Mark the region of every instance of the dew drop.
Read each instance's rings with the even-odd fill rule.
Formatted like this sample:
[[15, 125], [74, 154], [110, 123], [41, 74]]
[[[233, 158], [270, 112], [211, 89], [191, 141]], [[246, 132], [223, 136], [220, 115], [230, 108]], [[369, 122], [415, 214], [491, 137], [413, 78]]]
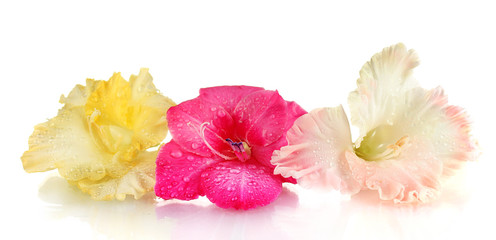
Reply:
[[182, 152], [178, 150], [175, 150], [170, 153], [170, 154], [172, 157], [179, 158], [183, 156]]
[[217, 112], [217, 116], [222, 118], [223, 117], [226, 115], [224, 111], [220, 110]]
[[198, 149], [200, 146], [196, 143], [192, 143], [191, 146], [193, 149]]
[[183, 180], [185, 182], [189, 182], [190, 180], [190, 178], [188, 177], [184, 177]]
[[240, 170], [236, 169], [232, 169], [231, 168], [230, 173], [235, 173], [236, 174], [240, 173]]

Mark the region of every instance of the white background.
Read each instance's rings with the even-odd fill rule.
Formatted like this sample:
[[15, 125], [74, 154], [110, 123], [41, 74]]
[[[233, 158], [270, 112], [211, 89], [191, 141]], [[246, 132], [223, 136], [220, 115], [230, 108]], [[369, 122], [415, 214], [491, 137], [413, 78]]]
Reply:
[[[494, 239], [495, 194], [494, 113], [495, 96], [496, 8], [489, 3], [474, 1], [351, 2], [340, 4], [323, 1], [188, 1], [134, 2], [82, 1], [78, 4], [67, 1], [0, 2], [1, 154], [1, 238], [74, 239], [156, 239], [365, 239]], [[269, 206], [245, 212], [217, 208], [204, 199], [189, 202], [173, 201], [156, 201], [153, 196], [121, 202], [95, 202], [68, 185], [56, 172], [28, 174], [23, 171], [20, 157], [25, 150], [34, 125], [55, 116], [61, 106], [58, 101], [61, 94], [66, 94], [77, 84], [84, 84], [86, 78], [107, 79], [116, 71], [121, 71], [125, 78], [138, 73], [140, 67], [148, 67], [158, 89], [178, 103], [197, 96], [199, 88], [218, 85], [252, 85], [279, 90], [284, 99], [296, 101], [309, 112], [313, 108], [343, 104], [347, 110], [347, 94], [354, 89], [359, 69], [375, 53], [399, 41], [417, 50], [422, 63], [415, 71], [415, 76], [425, 88], [444, 86], [452, 104], [463, 106], [471, 115], [473, 122], [473, 134], [480, 142], [482, 154], [478, 162], [469, 164], [464, 172], [452, 180], [438, 201], [422, 206], [395, 206], [375, 201], [375, 193], [364, 193], [350, 199], [337, 193], [319, 193], [288, 185], [279, 199]]]

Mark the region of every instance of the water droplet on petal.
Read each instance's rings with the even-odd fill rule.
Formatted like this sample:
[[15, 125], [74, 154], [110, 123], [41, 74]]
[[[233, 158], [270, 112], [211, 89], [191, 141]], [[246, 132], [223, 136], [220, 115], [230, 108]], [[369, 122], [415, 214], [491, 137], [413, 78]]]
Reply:
[[240, 170], [236, 169], [231, 169], [230, 172], [233, 173], [237, 174], [240, 173]]
[[190, 178], [188, 177], [184, 177], [183, 180], [185, 182], [189, 182], [190, 180]]
[[220, 117], [224, 117], [226, 115], [224, 111], [220, 110], [217, 112], [217, 116]]
[[191, 147], [194, 149], [197, 149], [201, 146], [196, 143], [192, 143]]
[[172, 157], [179, 158], [183, 156], [182, 152], [179, 150], [175, 150], [170, 153], [170, 154]]

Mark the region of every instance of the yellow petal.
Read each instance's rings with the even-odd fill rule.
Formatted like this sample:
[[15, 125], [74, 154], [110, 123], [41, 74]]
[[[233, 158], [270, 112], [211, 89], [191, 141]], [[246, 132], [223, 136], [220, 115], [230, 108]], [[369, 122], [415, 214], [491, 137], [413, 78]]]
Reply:
[[143, 151], [138, 154], [136, 158], [137, 165], [133, 167], [123, 176], [119, 178], [113, 178], [107, 177], [103, 179], [95, 181], [88, 179], [83, 180], [78, 182], [74, 182], [82, 191], [90, 194], [93, 199], [100, 200], [113, 200], [111, 199], [124, 200], [127, 195], [133, 195], [135, 199], [138, 199], [148, 192], [153, 191], [155, 183], [155, 161], [158, 151], [149, 152]]
[[105, 175], [104, 165], [106, 164], [106, 159], [112, 158], [112, 155], [102, 151], [94, 144], [93, 140], [88, 131], [82, 107], [78, 107], [70, 108], [66, 106], [60, 110], [57, 116], [44, 123], [37, 125], [29, 140], [29, 151], [26, 151], [21, 158], [24, 168], [28, 172], [37, 172], [50, 170], [55, 168], [59, 168], [59, 173], [65, 178], [69, 180], [75, 181], [86, 178], [95, 180], [100, 179]]
[[62, 96], [60, 102], [65, 104], [57, 116], [44, 123], [37, 125], [29, 141], [29, 150], [25, 152], [21, 158], [24, 167], [27, 172], [34, 172], [45, 171], [58, 168], [60, 175], [76, 185], [96, 199], [124, 199], [127, 194], [133, 195], [137, 199], [147, 192], [153, 190], [156, 152], [146, 152], [148, 148], [159, 144], [165, 138], [167, 131], [166, 113], [169, 107], [176, 105], [171, 100], [161, 95], [152, 83], [152, 79], [147, 69], [142, 69], [138, 76], [131, 76], [129, 83], [117, 73], [112, 76], [109, 81], [96, 81], [89, 78], [86, 82], [86, 86], [78, 85], [73, 89], [67, 97]]
[[147, 69], [141, 69], [141, 70], [138, 76], [132, 75], [130, 78], [131, 96], [130, 105], [130, 113], [133, 129], [136, 135], [136, 140], [142, 147], [146, 148], [157, 145], [165, 138], [168, 128], [164, 109], [168, 109], [172, 106], [176, 105], [172, 100], [160, 94], [152, 82], [152, 78]]

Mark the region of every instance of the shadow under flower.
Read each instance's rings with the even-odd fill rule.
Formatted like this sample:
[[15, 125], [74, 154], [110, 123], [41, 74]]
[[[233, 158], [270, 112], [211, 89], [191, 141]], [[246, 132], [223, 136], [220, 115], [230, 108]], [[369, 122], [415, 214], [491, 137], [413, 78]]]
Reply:
[[175, 239], [279, 239], [283, 238], [288, 239], [292, 239], [285, 230], [277, 227], [275, 216], [291, 216], [298, 206], [298, 195], [284, 187], [279, 197], [272, 203], [267, 206], [244, 211], [231, 209], [223, 209], [218, 207], [211, 203], [201, 204], [202, 199], [186, 202], [174, 200], [160, 202], [156, 210], [158, 219], [165, 219], [169, 218], [176, 219], [176, 225], [172, 231], [171, 236]]

